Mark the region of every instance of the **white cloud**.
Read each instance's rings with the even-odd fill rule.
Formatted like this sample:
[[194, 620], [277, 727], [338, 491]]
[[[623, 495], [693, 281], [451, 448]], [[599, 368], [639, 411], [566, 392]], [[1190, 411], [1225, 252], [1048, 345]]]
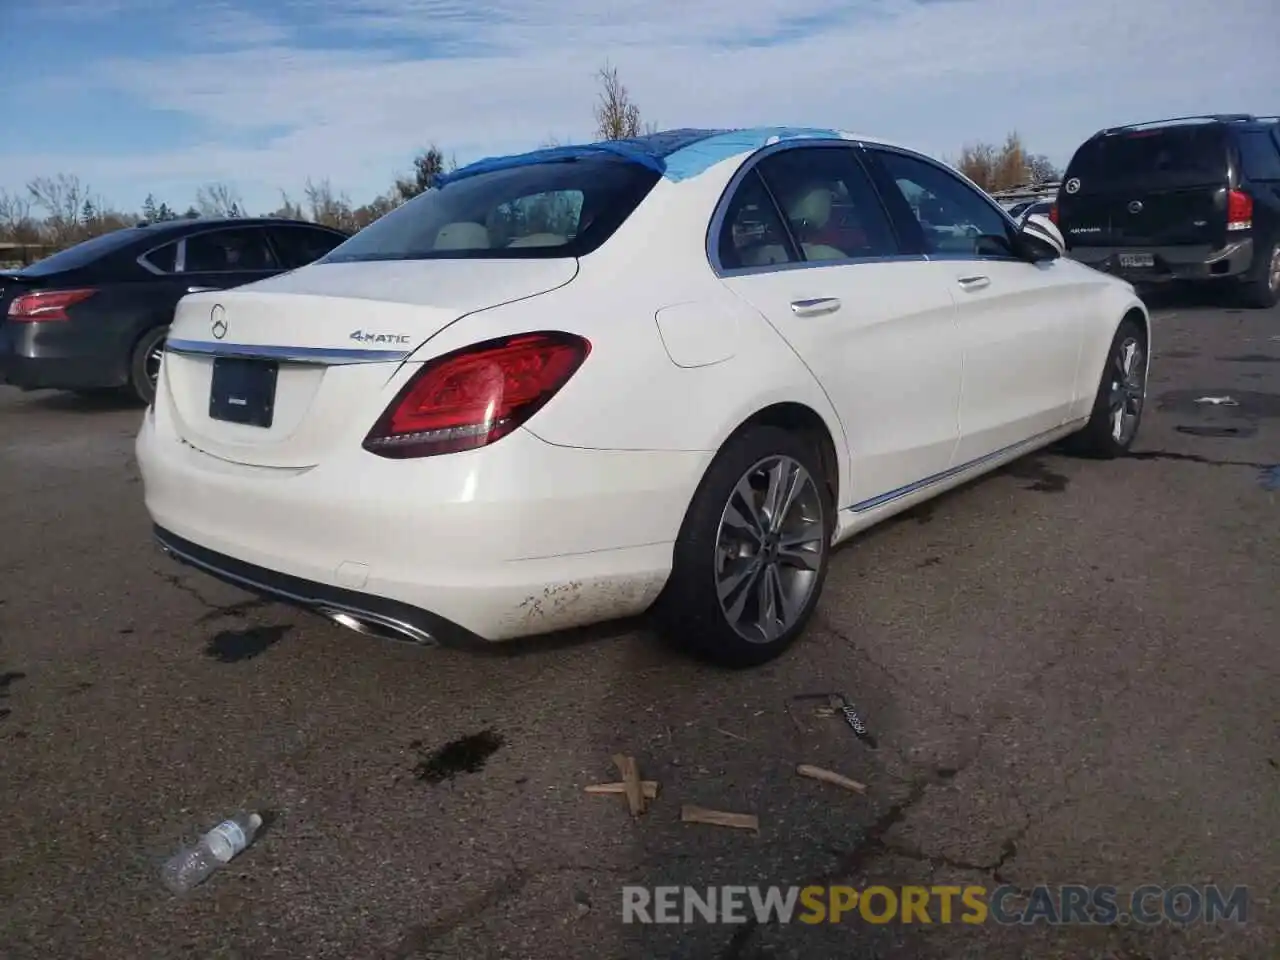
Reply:
[[[904, 141], [936, 154], [953, 153], [969, 139], [997, 140], [1016, 127], [1031, 147], [1063, 162], [1080, 139], [1107, 124], [1201, 111], [1272, 110], [1280, 72], [1273, 45], [1280, 32], [1280, 7], [1272, 0], [1222, 0], [1218, 4], [1138, 0], [1119, 6], [1100, 0], [1051, 5], [1014, 0], [878, 0], [858, 6], [826, 0], [651, 0], [491, 0], [482, 6], [456, 0], [281, 0], [271, 16], [253, 16], [224, 2], [204, 5], [191, 29], [208, 38], [205, 52], [145, 60], [111, 60], [85, 65], [84, 79], [151, 105], [192, 116], [209, 132], [204, 142], [181, 150], [116, 156], [0, 156], [0, 184], [56, 169], [76, 171], [104, 191], [132, 204], [159, 181], [188, 194], [203, 180], [233, 181], [253, 207], [276, 203], [276, 186], [297, 192], [307, 176], [328, 177], [360, 201], [383, 189], [415, 150], [433, 140], [465, 161], [484, 154], [531, 148], [549, 136], [589, 138], [596, 69], [609, 58], [647, 118], [665, 127], [787, 123], [835, 126]], [[283, 17], [345, 38], [326, 50], [305, 46]], [[424, 59], [404, 51], [431, 47], [448, 58]], [[826, 23], [820, 31], [796, 37], [797, 25]], [[255, 133], [266, 138], [258, 147], [243, 147]]]

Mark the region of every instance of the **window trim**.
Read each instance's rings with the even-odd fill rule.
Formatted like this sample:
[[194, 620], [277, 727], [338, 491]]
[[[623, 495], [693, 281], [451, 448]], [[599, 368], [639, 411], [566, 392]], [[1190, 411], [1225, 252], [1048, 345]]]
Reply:
[[[255, 274], [267, 275], [283, 272], [287, 269], [281, 264], [279, 254], [271, 243], [264, 225], [260, 223], [240, 226], [226, 225], [198, 230], [185, 234], [179, 239], [175, 259], [175, 268], [172, 275], [192, 273], [202, 275]], [[276, 259], [277, 263], [275, 267], [260, 269], [210, 270], [188, 271], [186, 265], [187, 241], [192, 238], [233, 230], [255, 230], [261, 232], [263, 241], [271, 255]]]
[[[719, 256], [719, 239], [729, 207], [739, 188], [763, 160], [782, 151], [818, 148], [838, 148], [847, 150], [858, 169], [867, 177], [896, 242], [902, 247], [906, 245], [899, 224], [884, 196], [876, 175], [867, 163], [866, 152], [872, 145], [856, 140], [816, 138], [805, 138], [784, 141], [764, 147], [747, 157], [732, 176], [718, 199], [708, 226], [704, 246], [709, 266], [715, 275], [722, 279], [794, 270], [894, 262], [922, 262], [928, 259], [923, 253], [911, 253], [900, 250], [898, 254], [876, 257], [855, 257], [832, 260], [809, 261], [804, 259], [789, 222], [763, 176], [757, 173], [793, 248], [800, 257], [796, 262], [737, 268], [724, 268]], [[915, 156], [911, 151], [900, 151]]]
[[[868, 163], [876, 166], [881, 175], [889, 179], [901, 194], [888, 170], [880, 164], [875, 154], [879, 152], [895, 154], [921, 162], [936, 169], [973, 193], [990, 209], [994, 211], [1006, 227], [1006, 237], [1012, 247], [1010, 253], [1002, 255], [952, 252], [932, 253], [922, 250], [920, 255], [924, 260], [951, 262], [959, 261], [1006, 262], [1027, 263], [1027, 258], [1016, 255], [1017, 239], [1021, 233], [1021, 229], [1015, 220], [988, 194], [961, 174], [935, 159], [911, 150], [891, 145], [871, 144], [864, 148]], [[900, 232], [904, 226], [910, 226], [913, 234], [919, 230], [919, 223], [911, 213], [912, 224], [901, 224], [897, 222], [903, 213], [890, 210], [890, 215]]]

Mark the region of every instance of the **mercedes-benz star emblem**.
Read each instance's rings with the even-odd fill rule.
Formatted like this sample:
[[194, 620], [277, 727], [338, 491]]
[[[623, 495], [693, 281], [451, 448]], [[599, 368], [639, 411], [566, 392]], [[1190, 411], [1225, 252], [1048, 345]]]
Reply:
[[1132, 214], [1140, 213], [1143, 209], [1143, 203], [1137, 199], [1128, 203], [1128, 211]]
[[228, 325], [225, 314], [225, 309], [221, 304], [217, 304], [212, 308], [211, 315], [211, 328], [214, 338], [221, 340], [226, 336], [228, 329]]

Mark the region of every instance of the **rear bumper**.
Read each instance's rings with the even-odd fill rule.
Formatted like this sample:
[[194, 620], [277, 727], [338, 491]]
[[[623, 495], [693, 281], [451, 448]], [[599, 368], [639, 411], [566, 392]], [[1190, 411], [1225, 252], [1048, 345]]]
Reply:
[[[1071, 247], [1068, 256], [1095, 269], [1117, 276], [1136, 285], [1177, 281], [1203, 281], [1232, 278], [1247, 273], [1252, 265], [1254, 246], [1251, 238], [1246, 238], [1219, 248], [1204, 246], [1145, 247]], [[1128, 254], [1151, 254], [1154, 262], [1151, 268], [1133, 268], [1121, 265], [1121, 256]]]
[[443, 630], [495, 641], [549, 632], [641, 613], [657, 598], [670, 572], [674, 538], [711, 454], [586, 450], [553, 446], [522, 430], [483, 450], [413, 461], [385, 460], [357, 448], [319, 466], [302, 469], [258, 468], [216, 459], [157, 429], [155, 415], [146, 415], [136, 451], [148, 509], [161, 541], [175, 557], [246, 589], [325, 613], [361, 614], [404, 635], [391, 621], [435, 637]]
[[120, 348], [115, 339], [85, 328], [75, 320], [44, 323], [3, 323], [0, 327], [0, 382], [28, 390], [45, 389], [85, 390], [119, 387], [128, 382], [126, 350]]

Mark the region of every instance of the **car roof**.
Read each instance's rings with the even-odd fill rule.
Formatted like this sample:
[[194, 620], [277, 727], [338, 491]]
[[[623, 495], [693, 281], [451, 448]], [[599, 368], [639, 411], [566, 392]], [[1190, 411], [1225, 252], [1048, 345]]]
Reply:
[[748, 128], [726, 129], [682, 128], [650, 133], [632, 138], [555, 146], [524, 153], [488, 157], [436, 178], [435, 186], [439, 187], [483, 173], [532, 165], [595, 156], [615, 157], [647, 167], [668, 180], [679, 181], [695, 177], [717, 163], [740, 155], [752, 153], [775, 142], [797, 139], [837, 139], [893, 146], [885, 141], [854, 134], [834, 128], [763, 126]]

